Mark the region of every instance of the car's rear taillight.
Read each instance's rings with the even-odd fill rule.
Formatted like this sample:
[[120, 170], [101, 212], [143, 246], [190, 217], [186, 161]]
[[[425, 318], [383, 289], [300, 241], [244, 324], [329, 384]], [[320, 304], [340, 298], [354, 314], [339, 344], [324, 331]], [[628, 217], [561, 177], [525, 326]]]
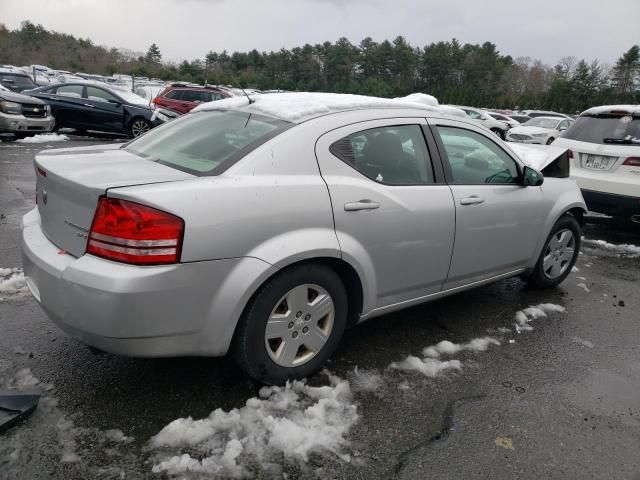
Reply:
[[87, 252], [97, 256], [121, 262], [139, 265], [151, 265], [177, 263], [180, 257], [184, 227], [184, 223], [181, 218], [154, 208], [133, 202], [114, 198], [100, 197], [88, 237]]
[[568, 157], [569, 159], [573, 159], [574, 158], [574, 154], [572, 150], [570, 148], [568, 151]]
[[640, 167], [640, 157], [628, 157], [623, 163], [623, 165], [627, 166]]

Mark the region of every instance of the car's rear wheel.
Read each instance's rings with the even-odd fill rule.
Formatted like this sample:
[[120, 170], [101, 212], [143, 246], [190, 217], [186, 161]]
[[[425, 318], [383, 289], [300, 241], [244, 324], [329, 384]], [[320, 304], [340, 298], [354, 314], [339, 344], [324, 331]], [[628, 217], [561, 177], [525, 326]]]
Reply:
[[151, 129], [151, 125], [146, 119], [138, 117], [133, 119], [130, 124], [129, 129], [129, 137], [135, 138], [145, 133]]
[[551, 137], [547, 140], [546, 145], [548, 145], [552, 144], [555, 139], [554, 137]]
[[570, 273], [578, 257], [581, 241], [581, 228], [574, 216], [564, 215], [555, 224], [546, 240], [540, 256], [533, 271], [523, 279], [533, 286], [541, 288], [553, 288], [562, 282]]
[[232, 347], [233, 355], [240, 366], [254, 379], [271, 384], [284, 384], [287, 380], [304, 378], [318, 370], [336, 349], [345, 328], [347, 317], [347, 295], [340, 277], [330, 268], [315, 264], [306, 264], [285, 269], [262, 286], [245, 310], [236, 330]]

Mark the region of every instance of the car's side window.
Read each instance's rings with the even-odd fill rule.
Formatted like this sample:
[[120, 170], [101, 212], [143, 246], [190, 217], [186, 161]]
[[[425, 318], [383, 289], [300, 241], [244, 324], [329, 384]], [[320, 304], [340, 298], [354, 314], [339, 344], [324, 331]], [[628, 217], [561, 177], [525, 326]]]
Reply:
[[434, 176], [430, 158], [423, 134], [419, 125], [400, 125], [381, 127], [360, 131], [347, 136], [333, 143], [329, 149], [331, 153], [370, 179], [380, 183], [391, 185], [418, 185], [434, 183]]
[[106, 91], [99, 88], [93, 87], [87, 87], [87, 91], [86, 95], [88, 100], [106, 102], [110, 100], [114, 102], [118, 102], [117, 98], [110, 93]]
[[202, 102], [202, 99], [201, 92], [197, 91], [189, 90], [184, 90], [183, 93], [181, 100], [183, 101], [194, 102]]
[[483, 135], [473, 131], [461, 128], [439, 126], [437, 129], [445, 149], [447, 158], [453, 179], [453, 183], [462, 184], [510, 184], [519, 183], [519, 171], [516, 163], [509, 155], [490, 139]]
[[83, 90], [83, 85], [67, 85], [58, 87], [56, 91], [57, 95], [79, 98], [83, 97], [82, 96]]
[[476, 119], [480, 119], [481, 117], [481, 116], [478, 112], [470, 110], [466, 110], [466, 109], [464, 110], [469, 118]]
[[175, 100], [180, 100], [183, 92], [182, 90], [173, 90], [169, 92], [164, 96], [167, 98]]

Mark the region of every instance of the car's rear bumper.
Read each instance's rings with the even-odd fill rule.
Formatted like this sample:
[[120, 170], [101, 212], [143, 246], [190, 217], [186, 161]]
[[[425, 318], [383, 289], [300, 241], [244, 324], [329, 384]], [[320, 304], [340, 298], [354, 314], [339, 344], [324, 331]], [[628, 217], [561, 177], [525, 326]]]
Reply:
[[50, 318], [69, 335], [95, 348], [117, 354], [141, 357], [159, 357], [192, 355], [213, 356], [225, 354], [229, 346], [237, 320], [247, 300], [242, 284], [233, 279], [253, 280], [269, 269], [271, 265], [254, 258], [244, 258], [185, 263], [174, 265], [142, 267], [117, 263], [86, 254], [77, 258], [61, 250], [48, 240], [41, 229], [39, 212], [35, 209], [25, 215], [22, 225], [22, 250], [24, 270], [27, 284], [33, 295]]
[[38, 118], [26, 117], [22, 115], [17, 115], [7, 114], [0, 112], [0, 133], [36, 134], [38, 133], [49, 132], [53, 129], [55, 121], [53, 117], [49, 115], [43, 118]]
[[581, 191], [588, 209], [598, 212], [614, 216], [630, 216], [636, 214], [640, 214], [640, 197], [621, 195], [582, 189]]

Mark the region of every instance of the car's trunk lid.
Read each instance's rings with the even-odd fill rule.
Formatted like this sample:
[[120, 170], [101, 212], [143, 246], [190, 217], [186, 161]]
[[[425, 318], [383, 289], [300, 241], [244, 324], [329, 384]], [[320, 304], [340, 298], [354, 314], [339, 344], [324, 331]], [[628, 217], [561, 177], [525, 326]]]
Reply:
[[120, 144], [95, 147], [85, 147], [44, 151], [37, 155], [35, 161], [37, 184], [36, 192], [42, 228], [47, 237], [62, 250], [77, 257], [85, 253], [87, 237], [99, 197], [106, 194], [108, 189], [118, 187], [183, 180], [194, 177], [190, 174], [147, 160], [121, 149]]

